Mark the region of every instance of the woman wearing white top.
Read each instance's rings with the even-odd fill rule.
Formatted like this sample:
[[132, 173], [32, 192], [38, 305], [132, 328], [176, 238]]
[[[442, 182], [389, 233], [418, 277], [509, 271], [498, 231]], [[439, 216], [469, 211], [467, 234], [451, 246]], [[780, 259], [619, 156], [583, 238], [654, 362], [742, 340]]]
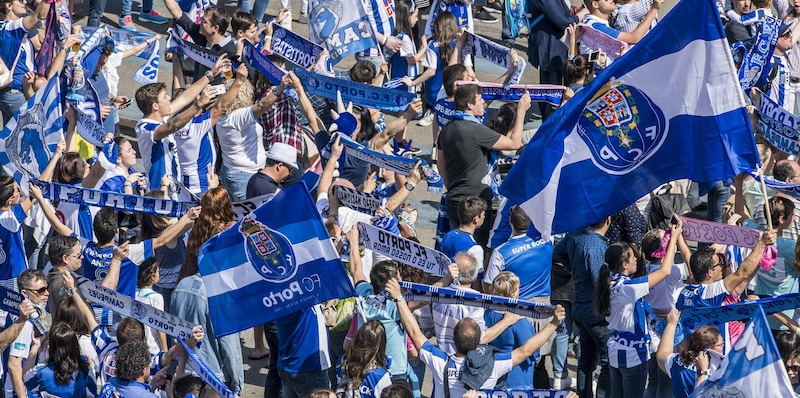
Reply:
[[607, 320], [611, 335], [608, 341], [608, 354], [611, 377], [611, 397], [643, 397], [647, 375], [647, 363], [653, 350], [647, 315], [654, 317], [646, 298], [652, 288], [669, 276], [672, 269], [678, 240], [681, 235], [682, 224], [679, 220], [677, 225], [672, 225], [670, 240], [660, 268], [645, 277], [630, 279], [638, 267], [634, 249], [630, 244], [622, 242], [610, 245], [605, 254], [606, 263], [600, 268], [594, 304], [595, 311]]

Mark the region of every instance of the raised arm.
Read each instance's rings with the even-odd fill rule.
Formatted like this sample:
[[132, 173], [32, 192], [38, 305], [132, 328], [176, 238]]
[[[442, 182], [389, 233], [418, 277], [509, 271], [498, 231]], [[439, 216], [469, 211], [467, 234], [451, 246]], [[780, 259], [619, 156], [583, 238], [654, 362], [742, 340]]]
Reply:
[[211, 115], [212, 125], [216, 125], [217, 121], [232, 104], [236, 98], [243, 83], [248, 77], [248, 72], [246, 64], [243, 61], [236, 70], [236, 77], [230, 88], [220, 98], [211, 110]]
[[285, 83], [282, 81], [280, 85], [273, 87], [272, 91], [267, 95], [261, 98], [262, 99], [252, 106], [253, 117], [257, 118], [267, 112], [279, 98], [280, 95], [284, 93], [285, 87]]
[[630, 33], [624, 32], [620, 32], [618, 39], [630, 44], [636, 44], [642, 39], [649, 30], [657, 14], [658, 10], [663, 2], [663, 0], [654, 0], [650, 10], [649, 10], [640, 24]]
[[44, 171], [40, 175], [39, 179], [45, 181], [51, 181], [56, 165], [58, 161], [64, 153], [66, 149], [66, 140], [60, 140], [57, 145], [56, 151], [55, 152], [49, 161]]
[[777, 234], [775, 229], [762, 232], [761, 236], [757, 244], [752, 251], [742, 262], [737, 270], [733, 273], [724, 278], [725, 287], [728, 291], [732, 291], [744, 281], [749, 279], [753, 273], [757, 270], [758, 264], [766, 246], [772, 245], [776, 242]]
[[[212, 89], [208, 86], [194, 101], [190, 106], [170, 118], [167, 122], [160, 125], [153, 131], [153, 141], [159, 141], [176, 132], [190, 122], [192, 118], [212, 103], [213, 99]], [[203, 78], [197, 82], [203, 83]], [[197, 84], [196, 82], [193, 87]]]
[[125, 241], [114, 247], [112, 257], [107, 274], [103, 279], [100, 285], [112, 290], [116, 290], [119, 280], [121, 264], [128, 255], [129, 251], [129, 242]]
[[50, 223], [57, 234], [64, 236], [69, 236], [73, 235], [73, 231], [60, 221], [60, 220], [56, 215], [53, 209], [46, 203], [43, 197], [41, 189], [33, 183], [30, 183], [29, 188], [30, 195], [39, 201], [42, 210], [46, 218]]
[[[394, 213], [399, 206], [406, 200], [411, 193], [411, 191], [407, 189], [404, 182], [404, 184], [397, 186], [397, 192], [392, 195], [388, 200], [385, 206], [389, 212]], [[409, 175], [405, 180], [405, 182], [411, 185], [412, 190], [418, 185], [421, 180], [421, 161], [418, 161], [410, 171]]]
[[138, 53], [143, 50], [149, 46], [153, 43], [161, 39], [161, 35], [157, 33], [154, 37], [147, 40], [134, 46], [127, 50], [123, 53], [122, 58], [125, 59]]
[[309, 123], [309, 126], [314, 133], [320, 131], [319, 124], [319, 118], [313, 106], [306, 93], [302, 84], [297, 76], [293, 72], [289, 72], [286, 76], [288, 76], [286, 83], [289, 87], [294, 89], [297, 93], [301, 109]]
[[20, 315], [17, 320], [1, 332], [0, 333], [0, 350], [4, 350], [16, 340], [30, 316], [36, 310], [32, 303], [28, 300], [23, 300], [20, 304], [19, 311], [20, 309]]
[[176, 20], [180, 19], [183, 14], [183, 11], [175, 0], [164, 0], [165, 5], [172, 16], [175, 20]]
[[389, 298], [397, 303], [397, 308], [404, 328], [409, 338], [410, 338], [417, 350], [421, 350], [423, 345], [428, 340], [422, 332], [411, 310], [402, 295], [399, 283], [394, 277], [386, 283], [386, 290], [389, 295]]
[[[171, 108], [173, 112], [184, 108], [198, 96], [211, 81], [213, 79], [219, 75], [222, 69], [223, 65], [229, 65], [230, 61], [226, 59], [227, 54], [222, 54], [219, 58], [214, 66], [207, 73], [200, 77], [182, 93], [178, 97], [173, 99], [171, 103]], [[178, 128], [184, 127], [182, 125]]]
[[515, 150], [520, 148], [524, 128], [526, 113], [531, 105], [530, 93], [526, 90], [518, 103], [517, 112], [512, 130], [511, 136], [509, 137], [502, 135], [491, 149], [498, 150]]
[[670, 230], [670, 239], [665, 256], [662, 259], [660, 268], [659, 268], [648, 275], [648, 287], [651, 289], [671, 274], [677, 247], [676, 247], [682, 233], [682, 222], [678, 217], [678, 224], [672, 224]]
[[395, 120], [389, 124], [387, 126], [382, 132], [375, 135], [369, 142], [371, 149], [380, 151], [386, 143], [398, 133], [402, 133], [413, 118], [422, 111], [423, 106], [422, 99], [416, 97], [409, 105], [405, 111]]
[[358, 241], [359, 233], [357, 225], [353, 225], [346, 235], [346, 237], [350, 245], [350, 265], [352, 277], [355, 285], [356, 284], [361, 281], [367, 282], [368, 280], [363, 271], [363, 266], [360, 254], [358, 249], [359, 245]]
[[666, 359], [674, 352], [674, 338], [677, 326], [680, 316], [680, 312], [673, 309], [667, 316], [667, 321], [666, 326], [661, 338], [656, 355], [657, 364], [662, 371], [669, 374], [668, 370], [665, 363]]
[[530, 338], [521, 346], [512, 351], [512, 362], [513, 366], [517, 366], [535, 353], [535, 351], [542, 347], [561, 324], [566, 315], [564, 308], [560, 305], [556, 305], [554, 313], [554, 317], [552, 321]]
[[334, 142], [331, 149], [331, 155], [327, 163], [326, 163], [319, 181], [317, 189], [317, 197], [324, 193], [327, 194], [332, 183], [334, 171], [336, 170], [336, 165], [344, 147], [338, 134], [334, 135]]
[[[95, 329], [98, 325], [94, 313], [89, 305], [85, 301], [79, 291], [75, 291], [69, 299], [72, 299], [78, 308], [79, 311], [82, 315], [90, 331]], [[70, 271], [64, 273], [62, 277], [65, 289], [72, 289], [76, 287], [74, 278]]]
[[26, 30], [29, 31], [35, 28], [38, 23], [46, 19], [46, 18], [51, 6], [50, 2], [46, 1], [40, 1], [36, 7], [35, 12], [28, 15], [23, 18], [23, 25]]
[[199, 206], [195, 206], [190, 209], [180, 218], [178, 222], [170, 226], [160, 235], [152, 240], [153, 251], [173, 241], [184, 234], [192, 228], [194, 220], [198, 218], [202, 208]]
[[[182, 350], [182, 345], [179, 343], [174, 345], [161, 355], [160, 367], [168, 367], [176, 357], [176, 354], [180, 354]], [[192, 349], [200, 342], [204, 339], [204, 328], [200, 325], [195, 325], [192, 330], [192, 336], [185, 340], [187, 346]]]

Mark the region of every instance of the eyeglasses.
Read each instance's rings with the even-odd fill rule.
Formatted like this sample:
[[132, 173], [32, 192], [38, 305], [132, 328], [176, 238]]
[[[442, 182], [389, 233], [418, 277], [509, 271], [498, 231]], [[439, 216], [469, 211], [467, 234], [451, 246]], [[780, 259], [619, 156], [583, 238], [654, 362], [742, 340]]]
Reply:
[[720, 343], [719, 343], [712, 346], [713, 347], [724, 347], [724, 342]]
[[792, 32], [791, 30], [787, 30], [781, 37], [786, 38], [791, 38], [792, 36]]
[[792, 371], [796, 373], [800, 373], [800, 365], [790, 365], [792, 366], [787, 366], [785, 367], [787, 372], [790, 371]]
[[36, 290], [29, 289], [25, 289], [23, 290], [27, 290], [30, 292], [34, 293], [38, 296], [40, 296], [44, 294], [48, 291], [48, 285], [45, 285], [45, 286]]
[[72, 254], [66, 255], [69, 257], [73, 257], [77, 259], [82, 259], [84, 256], [82, 252], [80, 252], [76, 254]]

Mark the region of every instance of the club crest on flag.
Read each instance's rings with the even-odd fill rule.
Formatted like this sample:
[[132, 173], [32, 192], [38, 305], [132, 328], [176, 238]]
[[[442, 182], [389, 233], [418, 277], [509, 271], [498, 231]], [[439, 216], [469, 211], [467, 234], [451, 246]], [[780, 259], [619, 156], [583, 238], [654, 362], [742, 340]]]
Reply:
[[245, 250], [248, 259], [258, 272], [267, 282], [282, 283], [294, 277], [298, 269], [290, 241], [282, 234], [255, 220], [252, 216], [247, 216], [240, 225], [239, 231], [245, 238]]
[[[666, 137], [665, 118], [663, 112], [641, 91], [632, 86], [617, 81], [605, 84], [590, 101], [578, 121], [577, 131], [592, 152], [592, 160], [596, 166], [610, 174], [625, 174], [633, 170], [658, 150]], [[641, 120], [649, 120], [651, 125], [641, 126]]]
[[309, 14], [309, 29], [320, 39], [324, 40], [330, 38], [338, 28], [343, 9], [343, 5], [338, 1], [323, 1], [313, 8]]
[[6, 152], [10, 160], [17, 165], [30, 176], [38, 176], [50, 159], [50, 154], [46, 149], [45, 140], [43, 134], [46, 117], [42, 104], [37, 103], [30, 109], [19, 115], [18, 123], [11, 133], [8, 143], [16, 143], [16, 145], [11, 145], [6, 148]]

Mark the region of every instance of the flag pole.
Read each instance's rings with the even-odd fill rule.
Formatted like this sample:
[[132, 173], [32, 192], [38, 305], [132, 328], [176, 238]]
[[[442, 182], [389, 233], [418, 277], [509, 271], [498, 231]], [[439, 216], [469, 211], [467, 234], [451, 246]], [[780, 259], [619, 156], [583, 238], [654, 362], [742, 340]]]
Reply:
[[767, 222], [768, 230], [774, 229], [773, 228], [771, 217], [771, 212], [767, 195], [766, 188], [763, 171], [763, 165], [758, 168], [758, 173], [760, 181], [761, 188], [762, 194], [764, 198], [765, 208], [765, 214]]

